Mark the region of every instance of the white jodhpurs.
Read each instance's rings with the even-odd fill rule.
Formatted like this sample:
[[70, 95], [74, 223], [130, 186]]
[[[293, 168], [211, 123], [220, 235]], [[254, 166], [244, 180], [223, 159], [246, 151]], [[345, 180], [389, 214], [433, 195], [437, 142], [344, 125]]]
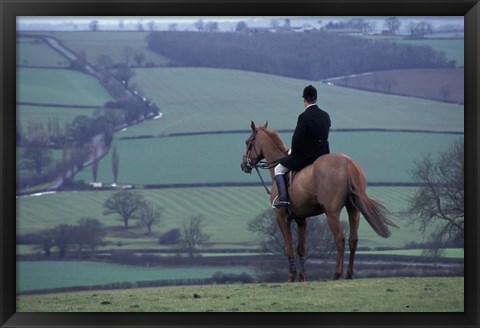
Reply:
[[275, 176], [279, 175], [283, 175], [287, 173], [290, 170], [281, 164], [279, 164], [275, 167], [274, 172]]

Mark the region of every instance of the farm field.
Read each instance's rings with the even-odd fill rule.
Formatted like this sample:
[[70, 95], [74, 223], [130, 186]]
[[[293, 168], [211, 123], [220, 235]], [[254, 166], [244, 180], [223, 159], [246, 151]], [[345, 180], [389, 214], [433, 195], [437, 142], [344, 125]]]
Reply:
[[151, 281], [182, 279], [198, 279], [209, 278], [215, 273], [221, 271], [227, 274], [232, 273], [237, 274], [241, 274], [242, 272], [251, 273], [252, 270], [246, 267], [237, 267], [233, 268], [219, 267], [183, 267], [179, 268], [147, 267], [130, 266], [124, 265], [105, 263], [82, 261], [17, 261], [17, 292], [25, 292], [40, 289], [51, 289], [58, 288], [103, 285], [126, 282]]
[[[117, 240], [107, 237], [107, 241], [112, 241], [111, 249], [138, 249], [134, 244], [139, 244], [143, 248], [154, 248], [158, 243], [158, 233], [181, 227], [184, 220], [193, 215], [204, 215], [206, 219], [205, 232], [211, 235], [210, 243], [228, 245], [229, 248], [245, 249], [245, 245], [253, 245], [257, 237], [248, 230], [248, 222], [270, 208], [269, 199], [263, 187], [252, 187], [194, 188], [165, 189], [133, 191], [141, 194], [153, 204], [165, 208], [162, 216], [163, 224], [159, 227], [153, 226], [153, 237], [124, 239], [125, 246], [116, 246]], [[90, 192], [64, 192], [34, 197], [17, 197], [17, 234], [25, 234], [53, 227], [59, 224], [74, 224], [83, 217], [91, 217], [96, 218], [108, 227], [120, 226], [121, 222], [114, 216], [103, 216], [103, 203], [114, 191], [94, 191]], [[367, 191], [370, 197], [384, 203], [391, 213], [393, 221], [400, 225], [400, 229], [393, 228], [391, 237], [387, 239], [377, 236], [363, 218], [361, 221], [359, 233], [360, 238], [359, 247], [401, 247], [410, 242], [421, 242], [423, 238], [421, 232], [416, 225], [409, 223], [406, 217], [399, 214], [407, 205], [408, 199], [414, 195], [416, 189], [409, 187], [369, 187]], [[134, 229], [140, 235], [146, 232], [145, 228]], [[348, 222], [346, 211], [342, 211], [342, 220]]]
[[[78, 31], [76, 32], [57, 32], [41, 33], [52, 36], [60, 40], [63, 44], [77, 53], [85, 52], [87, 60], [92, 64], [97, 64], [98, 57], [102, 55], [107, 55], [111, 57], [114, 63], [125, 63], [125, 59], [122, 53], [125, 47], [130, 47], [145, 54], [145, 59], [143, 64], [150, 63], [156, 66], [162, 66], [166, 65], [171, 61], [149, 49], [145, 39], [150, 32], [134, 31], [98, 31], [94, 33], [87, 31]], [[129, 60], [132, 65], [134, 63], [133, 58]]]
[[34, 296], [17, 296], [17, 312], [186, 312], [464, 312], [464, 278], [429, 278], [393, 278], [326, 281], [289, 284], [237, 284], [214, 286], [200, 286], [173, 288], [152, 288], [132, 290], [70, 293]]
[[112, 99], [108, 93], [94, 77], [86, 74], [70, 70], [47, 69], [25, 68], [17, 68], [17, 102], [29, 102], [47, 104], [79, 105], [90, 106], [103, 106], [104, 103]]
[[[123, 140], [116, 139], [113, 143], [121, 156], [118, 183], [133, 184], [154, 184], [236, 182], [259, 182], [257, 174], [247, 175], [241, 171], [239, 165], [245, 149], [244, 141], [248, 138], [249, 132], [236, 134], [214, 135], [200, 135], [176, 137]], [[366, 172], [369, 182], [412, 182], [410, 171], [415, 167], [414, 162], [419, 160], [429, 153], [435, 156], [437, 152], [446, 150], [451, 143], [462, 136], [457, 135], [391, 132], [333, 132], [329, 135], [331, 152], [346, 154], [358, 162]], [[111, 156], [109, 153], [99, 165], [97, 182], [113, 183]], [[91, 169], [87, 169], [76, 175], [76, 180], [92, 181]], [[289, 147], [292, 133], [281, 133], [284, 143]], [[270, 182], [269, 172], [264, 170], [263, 175]]]
[[402, 36], [398, 37], [384, 36], [361, 36], [362, 38], [366, 38], [374, 40], [378, 42], [393, 42], [401, 44], [405, 44], [419, 46], [428, 46], [437, 51], [445, 53], [446, 57], [450, 60], [455, 60], [456, 64], [456, 67], [464, 67], [464, 38], [460, 38], [454, 35], [444, 35], [442, 39], [441, 37], [436, 38], [414, 39], [406, 39]]
[[66, 123], [72, 123], [76, 116], [84, 115], [88, 117], [92, 117], [96, 109], [88, 108], [65, 108], [41, 106], [17, 105], [16, 113], [18, 118], [22, 123], [22, 128], [26, 130], [29, 122], [42, 125], [46, 128], [48, 125], [49, 120], [58, 119], [59, 125], [63, 130]]
[[153, 120], [131, 127], [126, 131], [119, 133], [117, 137], [152, 135], [160, 135], [177, 132], [248, 129], [250, 121], [261, 122], [269, 121], [270, 127], [278, 129], [293, 129], [298, 115], [302, 112], [301, 91], [304, 86], [313, 83], [317, 87], [319, 95], [319, 106], [329, 112], [332, 120], [332, 129], [341, 128], [425, 129], [438, 131], [449, 130], [463, 130], [463, 106], [433, 101], [356, 90], [309, 81], [287, 78], [264, 74], [231, 70], [192, 68], [153, 68], [151, 69], [136, 69], [132, 82], [159, 106], [163, 115], [161, 119]]
[[26, 37], [17, 37], [17, 44], [16, 59], [17, 65], [30, 66], [60, 67], [69, 67], [69, 61], [59, 53], [54, 50], [41, 39]]
[[444, 52], [449, 60], [455, 60], [456, 64], [456, 67], [464, 67], [464, 38], [461, 39], [434, 39], [412, 40], [396, 40], [394, 41], [400, 44], [409, 44], [414, 45], [429, 46], [435, 50], [439, 51]]
[[328, 82], [343, 86], [359, 89], [376, 91], [412, 97], [418, 97], [437, 101], [464, 104], [464, 68], [451, 68], [449, 69], [415, 69], [393, 70], [383, 71], [331, 79], [327, 80]]

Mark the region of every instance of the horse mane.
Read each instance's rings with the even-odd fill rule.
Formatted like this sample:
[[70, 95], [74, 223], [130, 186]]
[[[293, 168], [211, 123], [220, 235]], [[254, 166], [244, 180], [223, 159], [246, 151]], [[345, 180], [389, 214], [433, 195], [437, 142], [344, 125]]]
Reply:
[[280, 137], [279, 133], [275, 130], [269, 130], [263, 127], [258, 127], [257, 129], [262, 131], [266, 133], [267, 135], [273, 142], [281, 151], [283, 153], [286, 155], [288, 150], [287, 149], [284, 143]]

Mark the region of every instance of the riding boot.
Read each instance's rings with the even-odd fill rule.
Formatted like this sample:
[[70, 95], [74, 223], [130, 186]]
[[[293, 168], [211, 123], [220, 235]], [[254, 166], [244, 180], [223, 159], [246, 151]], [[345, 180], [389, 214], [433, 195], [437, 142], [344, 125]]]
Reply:
[[276, 175], [275, 177], [275, 181], [277, 185], [278, 191], [278, 195], [274, 200], [272, 204], [272, 208], [286, 208], [290, 204], [288, 201], [287, 189], [284, 175], [280, 174], [282, 175]]

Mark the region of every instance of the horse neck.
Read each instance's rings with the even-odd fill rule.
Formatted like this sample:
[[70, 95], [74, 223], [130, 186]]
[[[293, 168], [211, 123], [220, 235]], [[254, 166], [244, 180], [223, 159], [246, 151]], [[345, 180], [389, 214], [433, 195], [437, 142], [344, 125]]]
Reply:
[[[263, 132], [264, 138], [262, 138], [262, 152], [263, 154], [265, 159], [269, 164], [278, 160], [286, 155], [271, 138], [266, 132]], [[269, 169], [272, 180], [274, 179], [274, 167], [272, 167]]]

